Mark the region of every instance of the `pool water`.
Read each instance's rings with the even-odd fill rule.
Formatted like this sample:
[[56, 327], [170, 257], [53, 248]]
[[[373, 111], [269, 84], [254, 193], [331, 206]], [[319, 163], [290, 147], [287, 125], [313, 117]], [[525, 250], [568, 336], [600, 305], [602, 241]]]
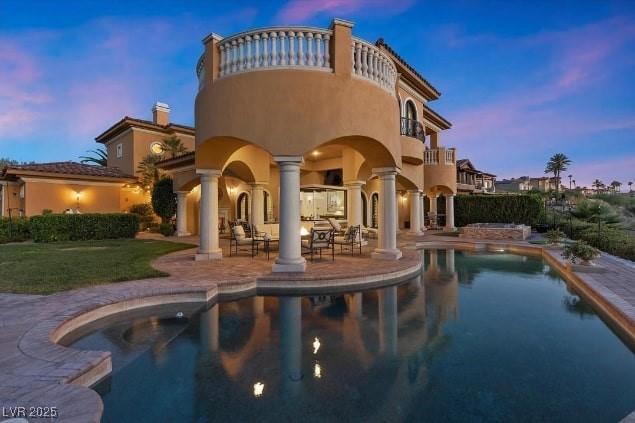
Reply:
[[72, 344], [77, 348], [113, 350], [114, 374], [97, 386], [105, 405], [103, 422], [355, 421], [376, 422], [392, 421], [509, 421], [616, 422], [635, 410], [635, 355], [578, 296], [568, 290], [561, 277], [540, 259], [508, 254], [480, 254], [446, 250], [430, 250], [425, 253], [425, 270], [421, 276], [394, 287], [340, 295], [307, 297], [254, 297], [220, 304], [188, 318], [150, 318], [113, 324]]

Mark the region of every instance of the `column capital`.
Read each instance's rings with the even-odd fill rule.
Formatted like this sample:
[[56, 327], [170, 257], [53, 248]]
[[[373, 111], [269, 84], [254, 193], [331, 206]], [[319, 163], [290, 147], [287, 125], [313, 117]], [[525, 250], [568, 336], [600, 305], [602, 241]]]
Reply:
[[365, 181], [357, 180], [352, 180], [350, 181], [346, 181], [342, 184], [346, 187], [360, 187], [366, 184], [366, 182]]
[[188, 195], [190, 192], [191, 191], [183, 190], [177, 190], [179, 191], [174, 191], [177, 195], [184, 196]]
[[412, 190], [407, 190], [408, 193], [413, 194], [418, 194], [422, 193], [422, 191], [418, 189], [410, 189]]
[[248, 185], [252, 187], [252, 189], [255, 188], [263, 188], [263, 190], [265, 186], [268, 185], [268, 182], [263, 182], [258, 181], [254, 182], [250, 182]]
[[196, 169], [196, 174], [203, 176], [207, 176], [210, 177], [215, 176], [219, 177], [222, 175], [222, 171], [217, 169]]
[[372, 169], [372, 173], [377, 175], [378, 176], [384, 176], [397, 175], [401, 173], [400, 169], [396, 167], [383, 167], [381, 168], [374, 168]]
[[299, 166], [304, 164], [304, 158], [303, 156], [281, 155], [275, 155], [274, 157], [273, 155], [273, 160], [280, 165], [281, 164], [297, 165]]

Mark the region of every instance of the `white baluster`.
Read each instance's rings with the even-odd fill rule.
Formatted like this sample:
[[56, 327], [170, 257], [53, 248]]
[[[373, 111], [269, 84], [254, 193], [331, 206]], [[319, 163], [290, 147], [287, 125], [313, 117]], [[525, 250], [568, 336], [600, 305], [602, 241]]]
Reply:
[[313, 40], [314, 40], [312, 32], [308, 32], [307, 35], [307, 66], [312, 66], [314, 65], [313, 46]]
[[287, 59], [285, 42], [286, 38], [286, 32], [284, 31], [280, 31], [279, 34], [280, 45], [279, 60], [279, 64], [284, 67], [287, 63]]
[[266, 32], [262, 34], [263, 51], [262, 60], [262, 67], [266, 67], [265, 68], [269, 66], [269, 50], [268, 48], [269, 44], [269, 40], [268, 42], [269, 36]]
[[224, 75], [224, 68], [226, 63], [225, 56], [225, 44], [220, 44], [219, 47], [220, 54], [219, 73], [219, 77], [225, 76]]
[[321, 67], [323, 66], [322, 45], [322, 36], [319, 32], [317, 35], [316, 33], [316, 63], [315, 63], [317, 67]]
[[276, 32], [272, 32], [270, 33], [271, 41], [271, 66], [277, 66], [278, 62], [277, 49], [277, 34]]
[[261, 65], [260, 44], [260, 35], [258, 34], [254, 34], [253, 38], [254, 46], [254, 60], [253, 64], [254, 68], [259, 68]]
[[297, 64], [297, 57], [295, 51], [296, 33], [293, 31], [289, 31], [288, 36], [289, 34], [289, 65], [294, 66], [298, 65]]
[[253, 66], [254, 57], [252, 53], [252, 38], [249, 34], [245, 37], [246, 43], [246, 69], [250, 69], [254, 67]]
[[368, 56], [367, 52], [368, 48], [366, 45], [362, 45], [362, 74], [364, 77], [368, 77], [368, 64], [367, 60]]
[[244, 38], [240, 37], [238, 40], [239, 61], [238, 66], [238, 70], [241, 71], [245, 69], [245, 64], [244, 43]]
[[305, 66], [306, 61], [305, 63], [304, 45], [304, 41], [305, 37], [303, 32], [298, 32], [298, 65], [301, 66]]
[[323, 38], [324, 42], [324, 67], [330, 68], [331, 67], [330, 62], [330, 34], [326, 33], [328, 34], [324, 34]]
[[232, 54], [231, 63], [231, 69], [230, 73], [232, 73], [236, 72], [237, 68], [238, 61], [237, 58], [238, 54], [237, 47], [237, 41], [232, 39], [231, 44], [231, 56]]
[[362, 74], [361, 50], [361, 46], [360, 43], [355, 43], [356, 53], [355, 63], [356, 69], [356, 74], [358, 75]]

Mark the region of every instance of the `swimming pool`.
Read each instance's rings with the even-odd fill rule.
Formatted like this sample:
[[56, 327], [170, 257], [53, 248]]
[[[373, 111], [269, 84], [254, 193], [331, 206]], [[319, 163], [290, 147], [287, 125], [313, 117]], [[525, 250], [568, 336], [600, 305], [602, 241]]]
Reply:
[[561, 277], [540, 259], [504, 253], [473, 253], [450, 250], [426, 250], [424, 274], [408, 282], [381, 289], [331, 296], [279, 297], [254, 297], [218, 304], [205, 311], [176, 316], [179, 309], [113, 323], [71, 344], [77, 348], [113, 351], [113, 374], [95, 388], [104, 398], [104, 422], [271, 421], [619, 421], [635, 408], [635, 355], [574, 292], [570, 292]]

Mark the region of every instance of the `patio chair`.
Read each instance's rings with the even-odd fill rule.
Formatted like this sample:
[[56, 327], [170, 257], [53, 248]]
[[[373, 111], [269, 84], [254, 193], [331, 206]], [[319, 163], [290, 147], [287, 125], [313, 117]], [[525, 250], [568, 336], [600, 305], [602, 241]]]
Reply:
[[238, 256], [238, 251], [240, 246], [249, 246], [252, 258], [253, 256], [258, 253], [258, 244], [253, 237], [247, 237], [242, 224], [236, 224], [232, 226], [230, 234], [230, 255], [231, 257], [233, 252]]
[[343, 233], [343, 231], [340, 224], [336, 219], [330, 217], [326, 219], [328, 220], [327, 221], [331, 227], [333, 229], [334, 233], [341, 234]]
[[340, 252], [342, 253], [345, 246], [350, 249], [352, 256], [354, 253], [356, 246], [359, 246], [359, 250], [360, 256], [362, 253], [362, 244], [361, 225], [352, 225], [354, 226], [349, 226], [343, 236], [334, 236], [334, 244], [340, 245]]
[[305, 252], [310, 253], [311, 261], [313, 261], [313, 256], [316, 251], [318, 251], [321, 259], [323, 249], [331, 249], [332, 256], [332, 260], [334, 260], [334, 249], [333, 236], [334, 232], [333, 229], [319, 229], [311, 228], [310, 238], [307, 240], [302, 240], [301, 245], [303, 249], [308, 250]]

